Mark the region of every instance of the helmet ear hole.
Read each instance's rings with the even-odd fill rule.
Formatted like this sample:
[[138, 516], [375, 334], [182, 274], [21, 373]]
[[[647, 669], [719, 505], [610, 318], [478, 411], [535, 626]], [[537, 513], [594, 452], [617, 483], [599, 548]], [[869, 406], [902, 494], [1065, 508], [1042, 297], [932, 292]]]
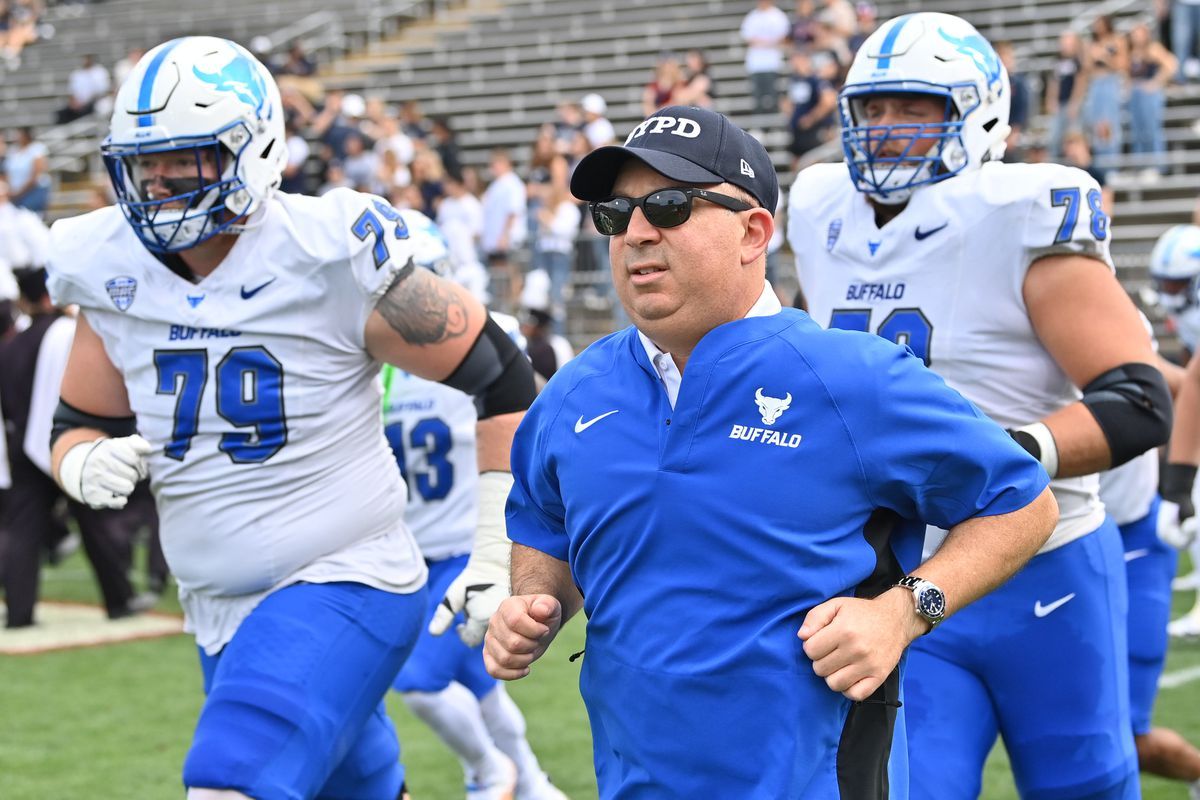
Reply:
[[260, 154], [260, 158], [267, 159], [276, 142], [276, 139], [272, 138], [267, 144]]

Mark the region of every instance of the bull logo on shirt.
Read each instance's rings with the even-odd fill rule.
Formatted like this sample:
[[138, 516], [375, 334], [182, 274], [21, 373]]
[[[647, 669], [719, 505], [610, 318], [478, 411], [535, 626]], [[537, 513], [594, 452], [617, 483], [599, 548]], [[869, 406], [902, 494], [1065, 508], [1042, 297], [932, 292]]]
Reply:
[[783, 398], [775, 398], [763, 394], [763, 390], [760, 386], [756, 391], [755, 400], [762, 417], [763, 424], [772, 425], [776, 422], [782, 413], [790, 407], [792, 397], [790, 392]]

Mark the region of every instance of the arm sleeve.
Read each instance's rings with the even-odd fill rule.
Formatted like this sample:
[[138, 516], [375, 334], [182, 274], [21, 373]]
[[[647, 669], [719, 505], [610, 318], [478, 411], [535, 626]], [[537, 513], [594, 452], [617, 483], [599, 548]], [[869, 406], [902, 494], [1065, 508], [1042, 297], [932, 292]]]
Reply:
[[866, 369], [873, 392], [845, 390], [840, 395], [851, 399], [842, 404], [874, 501], [905, 516], [947, 529], [971, 517], [1010, 513], [1032, 502], [1050, 482], [1045, 470], [998, 425], [950, 387], [906, 348], [880, 340], [869, 348]]
[[569, 542], [565, 527], [565, 511], [552, 459], [546, 456], [546, 441], [552, 426], [547, 426], [545, 393], [531, 406], [514, 437], [511, 460], [514, 482], [506, 507], [507, 532], [512, 541], [538, 550], [563, 561], [568, 561]]

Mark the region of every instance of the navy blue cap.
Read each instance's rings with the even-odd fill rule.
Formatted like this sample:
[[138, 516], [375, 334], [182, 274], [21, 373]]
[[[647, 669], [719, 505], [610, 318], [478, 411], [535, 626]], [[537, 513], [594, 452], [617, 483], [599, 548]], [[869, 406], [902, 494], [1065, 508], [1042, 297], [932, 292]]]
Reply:
[[623, 146], [605, 146], [592, 151], [578, 163], [571, 180], [571, 191], [577, 198], [587, 201], [602, 200], [612, 196], [612, 187], [621, 166], [628, 158], [635, 158], [666, 177], [681, 182], [700, 185], [726, 183], [738, 186], [753, 196], [762, 207], [774, 213], [777, 205], [779, 189], [778, 177], [768, 154], [760, 142], [720, 113], [696, 107], [670, 106], [657, 111], [642, 122], [631, 132]]

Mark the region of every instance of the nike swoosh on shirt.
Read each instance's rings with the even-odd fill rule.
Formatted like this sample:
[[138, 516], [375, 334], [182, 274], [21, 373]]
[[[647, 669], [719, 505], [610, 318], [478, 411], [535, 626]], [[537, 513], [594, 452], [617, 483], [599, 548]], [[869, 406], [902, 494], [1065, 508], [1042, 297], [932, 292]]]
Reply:
[[1150, 551], [1149, 549], [1144, 548], [1125, 552], [1124, 557], [1125, 562], [1129, 562], [1149, 555]]
[[945, 222], [940, 226], [923, 232], [918, 225], [915, 231], [915, 238], [919, 241], [924, 239], [944, 229], [948, 226], [949, 222]]
[[606, 417], [619, 412], [619, 409], [604, 413], [585, 422], [582, 416], [580, 416], [574, 427], [575, 433], [578, 434], [582, 432]]
[[240, 291], [242, 299], [249, 299], [251, 298], [267, 286], [274, 282], [277, 278], [274, 277], [256, 287], [247, 291], [246, 286], [242, 286]]
[[1071, 593], [1063, 597], [1058, 599], [1048, 604], [1044, 605], [1039, 601], [1035, 602], [1034, 615], [1039, 618], [1045, 617], [1074, 598], [1077, 594]]

